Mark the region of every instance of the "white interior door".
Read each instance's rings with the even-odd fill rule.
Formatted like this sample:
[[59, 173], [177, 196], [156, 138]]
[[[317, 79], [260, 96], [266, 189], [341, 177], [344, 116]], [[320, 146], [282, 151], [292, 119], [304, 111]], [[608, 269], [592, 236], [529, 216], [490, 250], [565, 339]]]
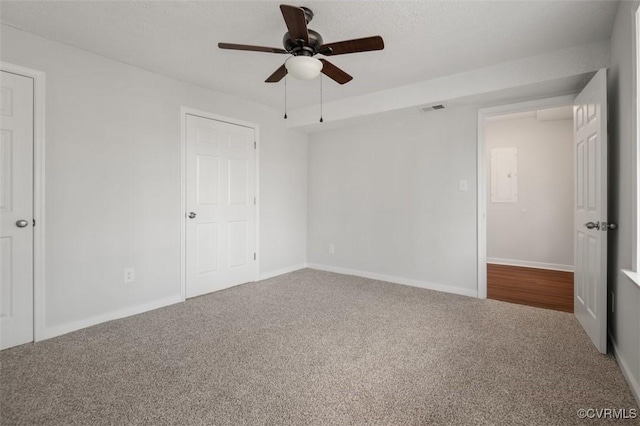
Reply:
[[575, 99], [574, 106], [575, 208], [574, 225], [575, 270], [574, 275], [574, 309], [576, 317], [599, 351], [603, 353], [607, 353], [607, 232], [607, 177], [607, 112], [606, 69], [601, 69]]
[[256, 224], [256, 191], [254, 129], [188, 114], [186, 121], [186, 297], [192, 297], [256, 280], [255, 242]]
[[0, 265], [0, 350], [33, 341], [33, 171], [33, 79], [2, 71], [0, 75]]

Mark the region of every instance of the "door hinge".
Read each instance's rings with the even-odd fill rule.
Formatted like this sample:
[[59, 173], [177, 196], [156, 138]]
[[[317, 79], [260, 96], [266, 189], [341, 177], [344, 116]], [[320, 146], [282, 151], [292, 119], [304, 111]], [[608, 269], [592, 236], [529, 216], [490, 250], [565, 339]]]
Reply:
[[257, 141], [254, 141], [254, 149], [257, 149]]
[[254, 197], [254, 205], [256, 205], [256, 197]]
[[254, 260], [256, 260], [256, 253], [254, 253]]

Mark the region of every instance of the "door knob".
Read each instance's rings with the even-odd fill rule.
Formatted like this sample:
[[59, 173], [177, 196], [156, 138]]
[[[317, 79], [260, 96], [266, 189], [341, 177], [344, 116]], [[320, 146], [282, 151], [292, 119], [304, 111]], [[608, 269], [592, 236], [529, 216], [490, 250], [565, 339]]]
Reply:
[[16, 226], [20, 228], [23, 228], [27, 226], [29, 222], [26, 220], [19, 220], [16, 222]]
[[188, 215], [188, 216], [190, 219], [194, 219], [196, 217], [196, 213], [194, 212], [190, 212]]
[[599, 230], [600, 228], [600, 223], [596, 221], [597, 222], [588, 222], [584, 225], [589, 229], [595, 229]]

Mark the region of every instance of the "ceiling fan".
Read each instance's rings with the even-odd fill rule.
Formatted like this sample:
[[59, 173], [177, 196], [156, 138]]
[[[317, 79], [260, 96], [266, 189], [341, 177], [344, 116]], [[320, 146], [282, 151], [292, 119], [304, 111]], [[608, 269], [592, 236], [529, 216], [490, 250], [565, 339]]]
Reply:
[[348, 40], [325, 44], [320, 34], [314, 30], [308, 29], [307, 25], [313, 18], [313, 13], [309, 8], [286, 5], [279, 5], [288, 30], [283, 37], [283, 45], [284, 49], [249, 45], [226, 43], [218, 43], [219, 48], [224, 49], [252, 51], [293, 55], [264, 81], [268, 83], [278, 82], [288, 73], [297, 78], [309, 80], [318, 76], [321, 72], [340, 84], [344, 84], [352, 80], [352, 76], [326, 60], [313, 57], [318, 54], [329, 56], [378, 50], [382, 50], [385, 46], [382, 37], [377, 36]]

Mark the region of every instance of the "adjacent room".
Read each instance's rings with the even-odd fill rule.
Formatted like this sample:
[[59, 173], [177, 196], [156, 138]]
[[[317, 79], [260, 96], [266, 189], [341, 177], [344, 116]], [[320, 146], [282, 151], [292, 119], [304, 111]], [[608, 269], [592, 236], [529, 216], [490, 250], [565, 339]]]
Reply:
[[528, 424], [640, 423], [639, 132], [639, 1], [311, 1], [293, 5], [270, 1], [0, 1], [0, 423], [4, 425], [255, 424]]
[[573, 150], [573, 106], [563, 106], [495, 116], [487, 119], [485, 126], [485, 153], [487, 192], [487, 298], [573, 313], [574, 258], [573, 247], [573, 199], [574, 177]]

